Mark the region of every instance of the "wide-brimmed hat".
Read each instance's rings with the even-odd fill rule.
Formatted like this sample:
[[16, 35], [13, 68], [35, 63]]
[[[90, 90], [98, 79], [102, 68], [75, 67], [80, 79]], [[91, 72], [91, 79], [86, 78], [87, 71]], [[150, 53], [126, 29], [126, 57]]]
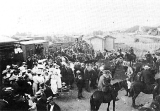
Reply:
[[28, 69], [27, 72], [30, 73], [33, 71], [30, 69]]
[[51, 96], [47, 98], [47, 101], [49, 101], [53, 100], [53, 97]]
[[146, 65], [142, 68], [147, 69], [151, 68], [147, 65]]
[[79, 70], [77, 70], [76, 73], [81, 73], [81, 71]]
[[7, 74], [7, 70], [3, 70], [2, 74]]
[[9, 78], [9, 81], [13, 81], [17, 79], [15, 76], [13, 76]]
[[53, 100], [49, 102], [49, 104], [54, 105], [55, 105], [55, 102]]
[[35, 95], [37, 96], [41, 96], [42, 92], [40, 91], [41, 90], [37, 91]]
[[60, 66], [56, 64], [54, 64], [55, 69], [56, 68], [59, 68]]
[[8, 69], [12, 67], [9, 65], [6, 66], [7, 70]]
[[109, 74], [112, 73], [108, 70], [103, 70], [102, 73], [105, 74]]
[[104, 70], [104, 66], [102, 66], [101, 65], [100, 70]]
[[43, 62], [43, 60], [38, 60], [38, 64], [42, 64]]

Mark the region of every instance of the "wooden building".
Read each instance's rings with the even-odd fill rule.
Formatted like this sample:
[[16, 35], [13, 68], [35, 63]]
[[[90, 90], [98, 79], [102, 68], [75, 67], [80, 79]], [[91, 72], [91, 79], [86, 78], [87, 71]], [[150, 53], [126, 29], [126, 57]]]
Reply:
[[114, 45], [115, 38], [109, 35], [106, 36], [102, 35], [96, 35], [89, 38], [90, 44], [94, 47], [92, 48], [96, 51], [100, 51], [98, 50], [103, 51], [105, 49], [110, 51], [114, 49], [115, 47], [115, 43]]

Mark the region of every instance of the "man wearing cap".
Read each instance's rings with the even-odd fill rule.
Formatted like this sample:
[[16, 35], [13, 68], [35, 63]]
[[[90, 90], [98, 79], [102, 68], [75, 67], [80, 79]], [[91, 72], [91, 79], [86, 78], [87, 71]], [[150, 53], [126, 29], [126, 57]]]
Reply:
[[100, 77], [98, 85], [98, 90], [105, 92], [108, 92], [109, 90], [109, 88], [112, 76], [111, 78], [111, 72], [108, 70], [103, 70], [103, 75]]

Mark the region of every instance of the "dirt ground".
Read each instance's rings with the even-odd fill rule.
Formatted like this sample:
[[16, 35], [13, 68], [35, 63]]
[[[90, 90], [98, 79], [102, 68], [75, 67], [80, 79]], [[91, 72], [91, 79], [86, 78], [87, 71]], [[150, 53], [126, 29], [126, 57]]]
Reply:
[[[76, 85], [74, 89], [69, 91], [70, 92], [61, 93], [59, 98], [55, 99], [55, 102], [61, 107], [62, 111], [90, 111], [90, 104], [89, 99], [91, 95], [95, 90], [93, 90], [92, 88], [91, 93], [86, 92], [84, 89], [83, 94], [83, 95], [85, 98], [81, 100], [77, 99], [77, 88]], [[126, 97], [125, 95], [126, 93], [123, 89], [121, 92], [120, 90], [118, 96], [119, 100], [117, 101], [116, 102], [116, 111], [138, 111], [138, 110], [131, 107], [132, 102], [130, 97]], [[142, 105], [147, 105], [152, 101], [152, 97], [151, 93], [150, 95], [142, 93], [137, 97], [136, 102], [137, 105], [144, 104]], [[115, 77], [116, 79], [112, 81], [113, 83], [119, 81], [123, 79], [125, 79], [124, 71], [120, 68], [116, 70], [116, 74]], [[101, 105], [99, 111], [106, 111], [108, 105], [104, 103], [102, 104]], [[111, 101], [110, 107], [110, 111], [113, 111], [113, 106]], [[160, 76], [158, 73], [156, 76], [156, 78], [159, 78]]]

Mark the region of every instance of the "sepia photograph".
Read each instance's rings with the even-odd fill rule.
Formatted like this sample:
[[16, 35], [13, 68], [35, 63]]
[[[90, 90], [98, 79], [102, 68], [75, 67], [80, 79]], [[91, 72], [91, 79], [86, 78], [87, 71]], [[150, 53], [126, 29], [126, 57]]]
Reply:
[[160, 111], [160, 0], [72, 0], [1, 0], [0, 3], [0, 111]]

